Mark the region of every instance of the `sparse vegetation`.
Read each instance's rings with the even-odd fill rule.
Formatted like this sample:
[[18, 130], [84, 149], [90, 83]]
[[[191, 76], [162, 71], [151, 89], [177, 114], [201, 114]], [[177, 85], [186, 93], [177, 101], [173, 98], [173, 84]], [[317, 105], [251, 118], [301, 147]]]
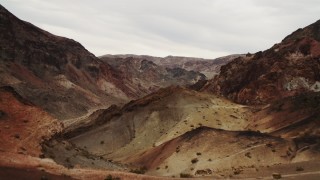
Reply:
[[246, 155], [245, 156], [249, 158], [251, 158], [251, 154], [252, 153], [248, 152], [244, 154]]
[[137, 169], [131, 169], [130, 172], [138, 174], [146, 174], [144, 173], [148, 170], [147, 169], [146, 167], [141, 167]]
[[304, 171], [304, 168], [299, 166], [300, 167], [296, 167], [296, 171]]
[[198, 162], [198, 160], [199, 159], [195, 158], [191, 160], [191, 164], [192, 162], [193, 164]]
[[197, 152], [196, 155], [199, 156], [202, 154], [199, 152]]
[[100, 141], [100, 144], [104, 144], [104, 141]]
[[273, 179], [281, 179], [282, 177], [280, 173], [273, 173], [272, 175]]
[[234, 169], [233, 171], [234, 175], [238, 175], [243, 171], [240, 169]]
[[19, 134], [15, 134], [14, 136], [16, 139], [20, 139], [20, 135]]
[[195, 173], [195, 175], [211, 175], [212, 174], [212, 170], [210, 169], [199, 169], [201, 170], [197, 170]]
[[194, 177], [190, 174], [184, 173], [180, 173], [180, 177], [183, 178], [191, 178]]
[[120, 180], [120, 178], [118, 177], [111, 177], [113, 176], [109, 174], [104, 180]]
[[180, 152], [180, 146], [177, 146], [176, 149], [176, 153]]
[[233, 118], [238, 119], [238, 117], [233, 115], [228, 115]]

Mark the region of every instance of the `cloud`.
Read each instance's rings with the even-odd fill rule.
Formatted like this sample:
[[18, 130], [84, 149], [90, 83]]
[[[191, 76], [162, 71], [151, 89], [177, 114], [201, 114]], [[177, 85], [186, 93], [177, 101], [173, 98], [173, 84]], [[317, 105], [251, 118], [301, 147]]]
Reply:
[[157, 56], [178, 55], [211, 58], [236, 53], [254, 52], [266, 49], [280, 41], [287, 35], [299, 28], [304, 27], [318, 20], [318, 15], [320, 11], [320, 2], [316, 0], [276, 0], [168, 0], [155, 1], [145, 0], [93, 0], [89, 1], [81, 0], [57, 0], [53, 1], [31, 0], [0, 0], [1, 4], [20, 18], [30, 22], [54, 34], [75, 39], [96, 55], [125, 53], [138, 54], [145, 54]]

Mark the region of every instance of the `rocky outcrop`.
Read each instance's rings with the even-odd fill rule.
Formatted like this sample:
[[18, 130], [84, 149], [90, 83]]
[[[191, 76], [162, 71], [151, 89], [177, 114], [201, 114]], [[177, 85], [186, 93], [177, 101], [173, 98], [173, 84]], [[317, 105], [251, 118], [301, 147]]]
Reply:
[[204, 80], [207, 78], [201, 73], [193, 71], [189, 71], [179, 67], [171, 68], [156, 64], [152, 61], [137, 57], [129, 57], [125, 58], [111, 57], [105, 56], [100, 58], [101, 60], [111, 65], [115, 69], [121, 73], [129, 82], [133, 87], [139, 90], [137, 93], [142, 96], [154, 92], [160, 88], [167, 87], [173, 85], [188, 86], [193, 84], [200, 80]]
[[320, 33], [320, 21], [318, 21], [303, 29], [300, 29], [288, 36], [280, 43], [263, 52], [258, 52], [252, 55], [248, 54], [244, 57], [238, 58], [224, 66], [222, 66], [220, 75], [209, 82], [202, 90], [216, 93], [227, 97], [239, 103], [246, 104], [263, 104], [268, 103], [280, 98], [297, 95], [305, 92], [316, 91], [320, 91], [319, 85], [320, 81], [320, 43], [319, 39]]

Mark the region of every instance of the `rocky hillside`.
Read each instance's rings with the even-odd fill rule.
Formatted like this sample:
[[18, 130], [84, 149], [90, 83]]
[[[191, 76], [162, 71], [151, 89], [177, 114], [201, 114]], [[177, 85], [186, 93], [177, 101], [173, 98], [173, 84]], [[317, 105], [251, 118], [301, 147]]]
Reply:
[[130, 80], [130, 82], [133, 86], [138, 88], [141, 95], [146, 95], [159, 89], [159, 88], [166, 87], [173, 85], [188, 86], [193, 84], [201, 80], [205, 80], [206, 78], [203, 74], [193, 71], [189, 71], [179, 67], [170, 68], [155, 64], [154, 62], [138, 57], [129, 57], [125, 58], [115, 57], [109, 57], [105, 56], [100, 58], [103, 61], [111, 65], [115, 69], [121, 73], [124, 78]]
[[0, 17], [1, 21], [0, 32], [0, 42], [1, 46], [0, 63], [0, 86], [6, 85], [14, 87], [21, 95], [35, 104], [42, 107], [56, 117], [62, 119], [75, 116], [85, 112], [92, 107], [99, 106], [107, 106], [111, 104], [122, 102], [133, 97], [137, 97], [135, 93], [126, 87], [120, 74], [113, 70], [111, 66], [102, 62], [96, 57], [85, 49], [82, 45], [75, 41], [70, 39], [53, 35], [32, 25], [17, 18], [5, 9], [4, 7], [0, 6]]
[[294, 32], [285, 38], [281, 43], [277, 44], [265, 51], [252, 54], [247, 54], [246, 57], [239, 57], [226, 65], [221, 67], [221, 74], [209, 82], [203, 89], [204, 90], [220, 94], [239, 103], [248, 104], [261, 104], [268, 103], [283, 97], [293, 96], [305, 92], [320, 92], [320, 20], [315, 23]]
[[[0, 177], [6, 179], [166, 179], [173, 177], [226, 178], [244, 179], [253, 178], [271, 179], [269, 178], [319, 179], [320, 165], [320, 44], [320, 21], [291, 34], [280, 43], [265, 51], [236, 57], [234, 61], [222, 66], [220, 75], [206, 82], [204, 74], [210, 77], [218, 73], [220, 66], [236, 56], [213, 60], [169, 56], [165, 58], [127, 55], [96, 57], [74, 40], [53, 35], [17, 18], [0, 5]], [[132, 173], [144, 173], [147, 175], [138, 175]]]
[[199, 72], [203, 74], [209, 79], [216, 75], [220, 72], [220, 68], [221, 66], [226, 64], [232, 60], [238, 57], [242, 57], [244, 55], [231, 55], [214, 59], [208, 59], [198, 58], [186, 57], [172, 56], [168, 56], [163, 58], [144, 55], [133, 55], [130, 54], [126, 55], [105, 55], [99, 58], [106, 59], [106, 58], [110, 59], [123, 58], [121, 59], [131, 58], [136, 59], [147, 60], [152, 62], [158, 65], [163, 67], [172, 69], [175, 68], [182, 68], [186, 70], [191, 71]]
[[[11, 86], [22, 96], [38, 106], [42, 108], [58, 119], [71, 119], [90, 112], [95, 109], [101, 108], [105, 108], [113, 104], [121, 104], [133, 99], [139, 98], [153, 92], [161, 87], [165, 87], [173, 84], [184, 85], [189, 85], [205, 77], [200, 73], [186, 70], [179, 68], [170, 68], [160, 67], [149, 61], [143, 60], [132, 61], [118, 60], [101, 60], [89, 52], [80, 44], [74, 40], [53, 35], [29, 23], [19, 19], [5, 9], [4, 7], [0, 6], [0, 43], [1, 47], [0, 60], [0, 86]], [[112, 66], [107, 63], [111, 62]]]

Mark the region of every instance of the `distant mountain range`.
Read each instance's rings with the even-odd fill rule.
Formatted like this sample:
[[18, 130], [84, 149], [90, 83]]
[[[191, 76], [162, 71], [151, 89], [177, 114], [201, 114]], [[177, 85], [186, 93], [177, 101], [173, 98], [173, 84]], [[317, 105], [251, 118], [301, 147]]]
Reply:
[[106, 55], [99, 57], [102, 59], [125, 59], [127, 58], [142, 59], [150, 61], [160, 66], [162, 66], [166, 68], [181, 68], [186, 70], [191, 71], [199, 72], [203, 74], [208, 78], [206, 79], [211, 79], [220, 72], [220, 67], [225, 64], [238, 57], [241, 57], [245, 55], [231, 55], [214, 59], [210, 59], [196, 58], [190, 57], [168, 56], [163, 58], [161, 57], [156, 57], [144, 55], [134, 55], [128, 54], [126, 55]]

